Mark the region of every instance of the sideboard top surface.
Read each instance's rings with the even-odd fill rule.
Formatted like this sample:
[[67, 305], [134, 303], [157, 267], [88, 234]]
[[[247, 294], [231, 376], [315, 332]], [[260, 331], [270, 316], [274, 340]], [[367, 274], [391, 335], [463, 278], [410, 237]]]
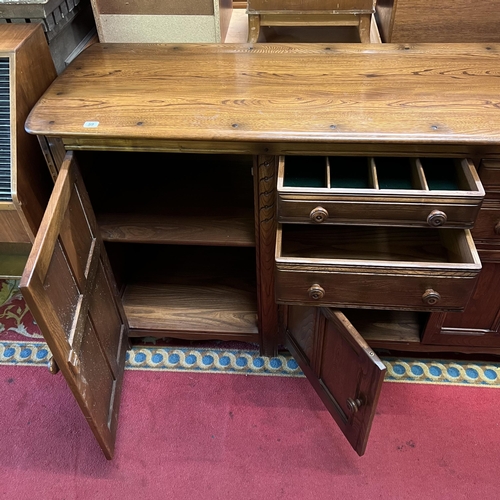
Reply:
[[232, 44], [223, 45], [173, 44], [95, 44], [78, 57], [53, 84], [33, 110], [26, 125], [28, 131], [35, 134], [61, 137], [68, 143], [87, 145], [108, 140], [115, 147], [158, 141], [167, 141], [185, 144], [200, 142], [225, 144], [219, 149], [231, 149], [231, 145], [260, 144], [263, 152], [272, 150], [263, 147], [274, 143], [300, 145], [306, 150], [324, 144], [370, 143], [374, 149], [389, 144], [461, 145], [470, 148], [486, 146], [489, 151], [500, 152], [500, 44], [390, 44], [374, 45], [352, 44]]

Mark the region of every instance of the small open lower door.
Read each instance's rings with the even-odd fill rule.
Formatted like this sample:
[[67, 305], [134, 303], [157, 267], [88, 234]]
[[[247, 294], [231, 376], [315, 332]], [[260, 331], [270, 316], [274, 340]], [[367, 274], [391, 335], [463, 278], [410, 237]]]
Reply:
[[286, 334], [287, 346], [329, 411], [352, 446], [360, 456], [364, 454], [371, 426], [386, 370], [384, 365], [341, 311], [325, 308], [293, 306], [288, 306], [286, 314]]
[[43, 334], [55, 361], [63, 374], [96, 438], [108, 459], [113, 457], [120, 396], [127, 344], [128, 326], [111, 269], [88, 196], [73, 155], [68, 153], [63, 163], [20, 283], [21, 290]]

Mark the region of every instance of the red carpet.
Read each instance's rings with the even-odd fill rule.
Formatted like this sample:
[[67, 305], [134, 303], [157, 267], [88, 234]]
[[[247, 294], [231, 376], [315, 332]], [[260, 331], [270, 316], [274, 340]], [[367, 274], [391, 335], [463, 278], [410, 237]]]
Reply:
[[351, 499], [492, 499], [500, 496], [500, 427], [498, 416], [500, 389], [389, 383], [384, 384], [366, 455], [360, 458], [351, 450], [305, 379], [293, 378], [140, 371], [126, 371], [115, 458], [111, 463], [105, 460], [60, 375], [52, 376], [43, 368], [16, 366], [0, 366], [0, 425], [2, 430], [0, 461], [1, 498], [10, 499], [194, 499]]

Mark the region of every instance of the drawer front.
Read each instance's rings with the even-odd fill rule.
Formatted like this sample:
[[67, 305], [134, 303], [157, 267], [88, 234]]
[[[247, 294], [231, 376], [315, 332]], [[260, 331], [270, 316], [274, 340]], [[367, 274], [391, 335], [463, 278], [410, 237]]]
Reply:
[[282, 304], [317, 305], [332, 307], [347, 307], [393, 309], [406, 309], [428, 311], [462, 311], [467, 304], [475, 285], [476, 277], [463, 277], [453, 278], [449, 276], [372, 274], [360, 272], [303, 272], [278, 269], [276, 275], [276, 301]]
[[284, 223], [301, 223], [391, 225], [395, 226], [469, 228], [474, 227], [480, 208], [480, 202], [466, 203], [462, 200], [433, 201], [409, 199], [404, 199], [398, 202], [391, 200], [382, 201], [360, 196], [348, 199], [338, 196], [333, 201], [329, 195], [312, 197], [292, 196], [280, 194], [278, 198], [278, 221]]
[[487, 191], [491, 191], [500, 192], [500, 160], [482, 160], [479, 170], [479, 175], [482, 183], [484, 187]]
[[385, 225], [430, 227], [472, 228], [484, 197], [484, 190], [472, 162], [466, 159], [336, 157], [319, 157], [288, 156], [280, 158], [278, 178], [278, 218], [279, 222]]
[[474, 228], [472, 232], [475, 241], [479, 242], [479, 241], [487, 243], [500, 244], [500, 196], [497, 198], [487, 198], [484, 203], [480, 211]]
[[386, 308], [441, 311], [462, 310], [466, 305], [474, 287], [481, 265], [471, 234], [468, 230], [449, 229], [443, 230], [384, 227], [374, 228], [366, 227], [278, 225], [276, 248], [276, 299], [278, 303], [289, 304], [318, 305], [334, 307]]

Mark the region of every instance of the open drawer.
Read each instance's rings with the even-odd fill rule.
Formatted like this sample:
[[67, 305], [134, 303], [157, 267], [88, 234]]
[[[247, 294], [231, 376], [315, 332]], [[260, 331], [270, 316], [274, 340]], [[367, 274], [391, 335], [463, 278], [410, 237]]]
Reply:
[[298, 363], [351, 445], [360, 456], [364, 454], [386, 369], [382, 362], [375, 354], [360, 334], [341, 311], [324, 308], [300, 307], [295, 306], [285, 308], [284, 323], [286, 345]]
[[275, 287], [277, 303], [286, 304], [320, 305], [338, 307], [427, 310], [431, 311], [462, 310], [466, 305], [473, 290], [481, 265], [479, 257], [469, 230], [451, 229], [444, 230], [390, 227], [278, 224], [275, 259], [276, 263]]
[[388, 157], [281, 156], [279, 162], [278, 185], [278, 218], [280, 222], [350, 224], [472, 228], [485, 193], [472, 161], [468, 159]]

